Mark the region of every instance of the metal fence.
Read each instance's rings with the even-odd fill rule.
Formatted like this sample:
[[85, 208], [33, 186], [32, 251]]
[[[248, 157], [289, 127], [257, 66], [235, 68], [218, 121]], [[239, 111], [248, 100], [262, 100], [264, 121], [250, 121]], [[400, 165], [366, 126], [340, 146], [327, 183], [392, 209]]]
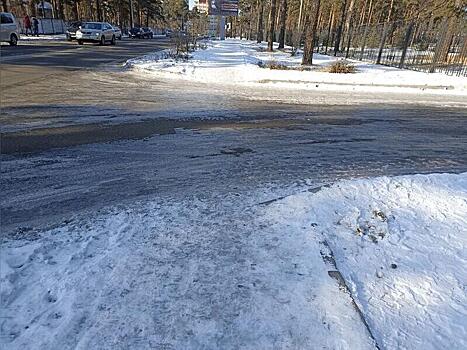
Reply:
[[342, 38], [337, 53], [334, 49], [336, 33], [329, 28], [320, 32], [317, 38], [316, 52], [333, 55], [396, 67], [428, 72], [442, 72], [450, 75], [467, 76], [467, 20], [458, 21], [447, 19], [435, 25], [431, 23], [419, 24], [412, 22], [407, 23], [401, 22], [396, 22], [367, 26], [365, 25], [350, 29]]

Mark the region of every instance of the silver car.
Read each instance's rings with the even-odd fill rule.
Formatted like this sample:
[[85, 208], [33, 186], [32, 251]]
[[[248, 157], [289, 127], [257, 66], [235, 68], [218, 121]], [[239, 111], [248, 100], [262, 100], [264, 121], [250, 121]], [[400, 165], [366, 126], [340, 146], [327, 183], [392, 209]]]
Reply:
[[122, 33], [121, 29], [117, 26], [113, 26], [113, 28], [115, 36], [118, 40], [122, 40]]
[[105, 22], [84, 22], [76, 32], [76, 38], [79, 45], [81, 45], [85, 42], [96, 42], [104, 46], [106, 42], [110, 42], [112, 45], [116, 45], [116, 36], [113, 27], [109, 23]]
[[11, 13], [5, 12], [0, 12], [0, 42], [7, 42], [13, 46], [17, 45], [18, 41], [20, 37], [18, 30], [18, 28], [15, 17]]

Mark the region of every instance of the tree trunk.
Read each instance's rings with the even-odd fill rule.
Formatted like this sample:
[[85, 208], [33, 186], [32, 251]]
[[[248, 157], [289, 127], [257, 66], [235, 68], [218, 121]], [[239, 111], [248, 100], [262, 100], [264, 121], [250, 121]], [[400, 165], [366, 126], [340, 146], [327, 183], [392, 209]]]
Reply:
[[286, 27], [287, 11], [288, 3], [287, 5], [287, 0], [282, 0], [281, 3], [281, 8], [279, 20], [280, 31], [279, 36], [279, 44], [278, 48], [282, 50], [285, 46], [285, 33]]
[[359, 24], [359, 26], [361, 26], [363, 25], [365, 21], [366, 9], [368, 1], [369, 0], [365, 0], [365, 2], [361, 10]]
[[92, 2], [91, 0], [87, 0], [87, 9], [86, 14], [87, 12], [86, 18], [87, 16], [86, 20], [95, 20], [95, 18], [93, 16], [93, 9]]
[[329, 20], [327, 37], [326, 38], [325, 54], [327, 54], [328, 50], [328, 47], [331, 41], [331, 34], [333, 29], [334, 21], [334, 8], [332, 5], [331, 10]]
[[390, 6], [388, 14], [386, 21], [387, 23], [391, 20], [392, 12], [393, 12], [394, 0], [391, 0]]
[[263, 19], [264, 5], [262, 0], [258, 0], [258, 13], [257, 32], [257, 43], [261, 43], [263, 40]]
[[96, 0], [96, 6], [97, 14], [97, 18], [98, 22], [102, 22], [102, 14], [100, 0]]
[[[318, 20], [320, 8], [320, 0], [315, 0], [314, 16], [311, 10], [307, 18], [306, 25], [305, 44], [303, 57], [302, 61], [302, 65], [312, 65], [312, 58], [313, 54], [316, 35]], [[310, 27], [311, 22], [313, 17], [313, 23]]]
[[72, 18], [77, 21], [78, 19], [79, 21], [79, 13], [78, 6], [78, 2], [77, 0], [73, 1], [73, 2], [71, 10], [72, 14]]
[[353, 15], [353, 11], [355, 2], [355, 0], [351, 0], [349, 6], [346, 16], [344, 28], [345, 30], [345, 36], [344, 36], [347, 40], [344, 41], [348, 53], [348, 47], [350, 43], [351, 29], [351, 23]]
[[141, 4], [140, 0], [138, 0], [137, 3], [137, 12], [138, 26], [142, 26], [141, 8]]
[[8, 4], [7, 0], [2, 0], [2, 11], [4, 12], [8, 12], [9, 8], [8, 10]]
[[277, 0], [271, 0], [271, 3], [269, 17], [269, 28], [268, 33], [269, 31], [268, 42], [268, 51], [273, 51], [273, 47], [275, 36], [275, 32], [276, 12], [276, 6]]
[[370, 25], [373, 13], [373, 0], [370, 0], [369, 7], [367, 22], [368, 27]]
[[65, 18], [64, 13], [64, 1], [62, 0], [58, 0], [58, 5], [57, 3], [58, 9], [58, 18], [63, 19]]
[[347, 4], [347, 0], [343, 0], [341, 15], [340, 17], [336, 35], [336, 39], [334, 47], [334, 56], [337, 56], [337, 54], [340, 48], [340, 44], [342, 32], [343, 25], [345, 18], [345, 13]]
[[134, 27], [134, 16], [133, 5], [133, 1], [131, 0], [129, 0], [129, 4], [130, 18], [130, 29]]

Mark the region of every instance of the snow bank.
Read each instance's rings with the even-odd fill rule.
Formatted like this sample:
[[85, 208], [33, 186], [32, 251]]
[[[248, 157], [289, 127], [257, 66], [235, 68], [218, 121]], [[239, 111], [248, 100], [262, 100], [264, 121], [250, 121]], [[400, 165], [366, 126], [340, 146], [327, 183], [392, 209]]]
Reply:
[[20, 34], [20, 41], [55, 41], [66, 40], [66, 36], [65, 34], [45, 35], [41, 34], [38, 36], [28, 36], [24, 34]]
[[[349, 74], [335, 74], [326, 72], [326, 67], [340, 59], [326, 55], [314, 54], [314, 65], [311, 71], [300, 71], [301, 53], [293, 58], [290, 54], [290, 49], [286, 52], [277, 50], [272, 53], [267, 52], [264, 44], [260, 45], [251, 41], [242, 41], [235, 38], [223, 41], [210, 42], [207, 49], [194, 52], [191, 59], [187, 61], [178, 61], [168, 58], [161, 59], [150, 55], [127, 61], [127, 65], [137, 71], [148, 73], [165, 78], [180, 79], [213, 84], [256, 85], [271, 86], [294, 89], [342, 90], [347, 91], [414, 92], [419, 93], [424, 91], [441, 94], [467, 94], [467, 78], [449, 76], [439, 73], [431, 74], [393, 68], [356, 61], [350, 61], [357, 69], [357, 73]], [[272, 62], [283, 65], [290, 69], [284, 70], [262, 68], [257, 65], [262, 62], [267, 63]]]
[[426, 176], [422, 175], [378, 178], [373, 180], [360, 180], [344, 181], [315, 194], [309, 193], [289, 197], [275, 204], [270, 210], [271, 217], [310, 227], [310, 235], [320, 235], [333, 251], [338, 268], [351, 288], [378, 342], [385, 349], [467, 349], [467, 299], [465, 285], [467, 278], [467, 173], [459, 175], [442, 174]]

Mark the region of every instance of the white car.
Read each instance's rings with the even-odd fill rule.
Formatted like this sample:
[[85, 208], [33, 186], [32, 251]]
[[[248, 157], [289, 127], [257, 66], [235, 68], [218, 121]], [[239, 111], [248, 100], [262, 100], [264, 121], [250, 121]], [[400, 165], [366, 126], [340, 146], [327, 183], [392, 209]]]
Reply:
[[0, 12], [0, 41], [4, 42], [8, 42], [12, 46], [16, 46], [20, 37], [18, 30], [18, 28], [15, 17], [11, 13], [5, 12]]
[[122, 40], [122, 33], [121, 29], [117, 26], [113, 26], [113, 28], [115, 36], [118, 40]]
[[113, 27], [109, 23], [105, 22], [84, 22], [76, 32], [76, 39], [79, 45], [81, 45], [85, 42], [96, 42], [104, 46], [106, 42], [110, 42], [113, 46], [116, 44], [116, 36]]

